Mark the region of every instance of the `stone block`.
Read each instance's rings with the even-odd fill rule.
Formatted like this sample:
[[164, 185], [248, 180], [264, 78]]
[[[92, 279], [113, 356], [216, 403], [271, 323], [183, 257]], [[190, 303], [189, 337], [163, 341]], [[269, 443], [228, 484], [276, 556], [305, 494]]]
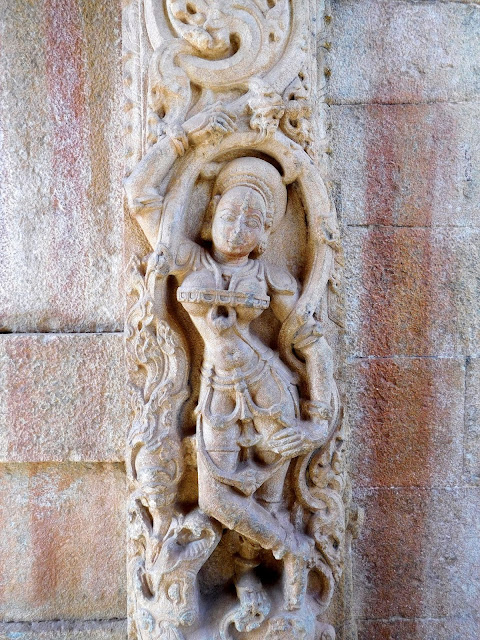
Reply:
[[460, 101], [477, 98], [480, 91], [478, 60], [480, 53], [480, 11], [471, 4], [432, 2], [413, 2], [409, 0], [332, 0], [331, 47], [326, 63], [330, 69], [329, 96], [332, 103], [408, 103], [440, 101]]
[[478, 620], [472, 617], [455, 617], [441, 620], [424, 619], [416, 620], [400, 620], [396, 619], [391, 621], [361, 620], [358, 624], [358, 640], [473, 640], [477, 640], [480, 636], [480, 626]]
[[424, 487], [455, 486], [462, 483], [465, 370], [464, 359], [402, 358], [383, 358], [362, 360], [349, 365], [347, 374], [351, 380], [348, 409], [352, 426], [351, 447], [351, 470], [353, 486], [362, 487], [420, 486]]
[[332, 139], [334, 175], [339, 184], [342, 218], [346, 225], [445, 226], [480, 226], [478, 207], [480, 200], [480, 131], [477, 123], [480, 118], [480, 106], [477, 102], [458, 104], [385, 105], [335, 106], [331, 108], [333, 131]]
[[65, 463], [57, 465], [50, 464], [0, 465], [0, 567], [0, 618], [4, 622], [73, 619], [93, 620], [125, 617], [126, 601], [125, 548], [125, 477], [122, 465]]
[[345, 274], [348, 345], [349, 353], [354, 357], [403, 355], [412, 356], [449, 356], [478, 354], [480, 350], [480, 318], [476, 311], [480, 306], [478, 279], [480, 271], [480, 231], [468, 228], [452, 229], [370, 227], [366, 228], [347, 228], [344, 240], [347, 265]]
[[2, 265], [0, 293], [0, 331], [112, 331], [122, 329], [124, 301], [122, 278], [123, 213], [122, 208], [122, 84], [120, 58], [120, 5], [115, 2], [95, 2], [91, 0], [44, 0], [36, 2], [25, 0], [0, 0], [2, 50], [0, 58], [0, 120], [2, 124], [0, 142], [0, 179], [2, 186], [0, 197], [0, 260]]
[[365, 524], [353, 550], [353, 570], [356, 618], [386, 620], [392, 618], [446, 618], [450, 617], [473, 618], [479, 614], [480, 591], [480, 549], [478, 543], [480, 528], [478, 516], [480, 505], [480, 489], [424, 489], [415, 487], [410, 489], [356, 489], [355, 500], [365, 508]]
[[480, 484], [480, 357], [467, 358], [466, 373], [465, 423], [465, 469], [466, 481], [476, 485]]
[[75, 461], [123, 461], [126, 434], [124, 349], [122, 334], [27, 334], [0, 336], [0, 461], [10, 462]]
[[0, 640], [127, 640], [127, 634], [126, 621], [122, 620], [113, 620], [111, 621], [77, 622], [60, 621], [48, 622], [18, 623], [0, 623]]

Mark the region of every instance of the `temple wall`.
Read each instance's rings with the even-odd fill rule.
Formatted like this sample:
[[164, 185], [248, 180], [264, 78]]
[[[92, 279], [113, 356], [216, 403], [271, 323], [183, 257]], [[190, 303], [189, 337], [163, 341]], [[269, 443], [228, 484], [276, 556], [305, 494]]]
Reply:
[[121, 124], [122, 120], [121, 31], [119, 3], [72, 0], [3, 0], [0, 4], [0, 149], [1, 282], [0, 293], [0, 476], [0, 638], [102, 640], [125, 637], [125, 484], [123, 459], [125, 426], [122, 328], [124, 313], [123, 271], [122, 152]]
[[[477, 1], [331, 0], [325, 42], [331, 126], [331, 188], [341, 221], [346, 262], [345, 281], [347, 319], [344, 375], [347, 415], [351, 429], [350, 462], [354, 501], [365, 509], [365, 524], [352, 549], [352, 567], [343, 589], [344, 607], [336, 605], [339, 640], [477, 640], [480, 635], [480, 549], [478, 524], [480, 463], [479, 177], [480, 9]], [[120, 3], [113, 0], [0, 0], [0, 330], [0, 640], [120, 640], [126, 633], [124, 438], [125, 432], [123, 338], [124, 305], [122, 248], [124, 239], [121, 180], [123, 143]]]
[[332, 3], [331, 48], [328, 57], [332, 125], [333, 175], [343, 227], [347, 265], [346, 276], [348, 411], [352, 430], [351, 470], [354, 498], [365, 510], [365, 526], [353, 549], [352, 561], [354, 616], [357, 622], [359, 640], [447, 640], [480, 638], [479, 604], [480, 600], [479, 487], [480, 459], [479, 418], [479, 228], [480, 153], [479, 114], [479, 56], [480, 8], [476, 2], [411, 2], [392, 0], [339, 0]]

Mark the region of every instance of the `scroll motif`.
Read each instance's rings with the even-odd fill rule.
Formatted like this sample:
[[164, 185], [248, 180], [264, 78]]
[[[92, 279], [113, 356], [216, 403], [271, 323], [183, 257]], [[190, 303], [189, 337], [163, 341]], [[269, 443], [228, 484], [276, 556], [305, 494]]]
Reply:
[[341, 258], [335, 211], [323, 180], [312, 120], [313, 44], [306, 35], [310, 33], [309, 4], [298, 0], [134, 0], [125, 4], [125, 36], [127, 172], [126, 189], [128, 205], [152, 249], [146, 257], [132, 256], [129, 267], [131, 304], [127, 319], [127, 361], [132, 422], [127, 442], [127, 466], [130, 490], [128, 560], [129, 592], [129, 632], [131, 640], [335, 639], [334, 628], [322, 618], [342, 573], [345, 530], [344, 494], [344, 438], [331, 341], [337, 326], [330, 320], [329, 301], [338, 289], [338, 268]]

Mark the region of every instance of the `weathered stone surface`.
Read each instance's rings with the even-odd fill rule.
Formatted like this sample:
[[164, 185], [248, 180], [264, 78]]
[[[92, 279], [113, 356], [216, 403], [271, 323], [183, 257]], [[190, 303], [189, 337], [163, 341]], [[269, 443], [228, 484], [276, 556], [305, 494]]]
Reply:
[[[124, 48], [126, 168], [125, 192], [130, 212], [150, 243], [147, 260], [130, 260], [128, 287], [132, 294], [126, 321], [127, 365], [133, 417], [127, 439], [127, 466], [131, 496], [128, 524], [128, 611], [130, 640], [244, 638], [251, 640], [333, 640], [332, 613], [326, 612], [345, 566], [345, 439], [334, 372], [334, 351], [343, 302], [336, 294], [340, 280], [340, 233], [325, 178], [326, 108], [316, 86], [315, 19], [324, 9], [316, 0], [209, 2], [166, 0], [160, 3], [124, 2]], [[299, 371], [299, 388], [291, 385], [289, 372]], [[313, 311], [325, 310], [325, 322], [321, 324]], [[306, 363], [299, 368], [293, 352]]]
[[477, 640], [480, 636], [480, 622], [474, 617], [468, 616], [466, 617], [455, 617], [439, 620], [431, 619], [382, 621], [372, 620], [360, 620], [358, 624], [358, 640], [473, 640]]
[[0, 540], [0, 619], [7, 621], [25, 621], [69, 619], [90, 619], [121, 618], [125, 616], [125, 536], [124, 472], [121, 465], [96, 464], [84, 465], [67, 463], [60, 465], [38, 464], [0, 466], [0, 526], [2, 533]]
[[[2, 130], [0, 254], [3, 278], [0, 297], [0, 325], [7, 330], [117, 331], [122, 323], [120, 169], [120, 99], [117, 2], [85, 0], [0, 1], [2, 50], [0, 102]], [[472, 230], [369, 229], [349, 232], [345, 238], [348, 260], [350, 355], [425, 355], [425, 359], [394, 358], [353, 363], [351, 419], [354, 429], [353, 469], [355, 486], [429, 485], [458, 484], [460, 478], [463, 363], [456, 355], [478, 353], [478, 233]], [[116, 465], [11, 465], [2, 469], [0, 559], [0, 614], [8, 619], [83, 618], [124, 615], [123, 475]], [[356, 549], [354, 573], [360, 640], [478, 640], [479, 569], [476, 492], [462, 490], [429, 492], [421, 489], [369, 491], [367, 486], [356, 498], [368, 509], [365, 527]], [[478, 162], [477, 105], [471, 104], [334, 107], [334, 179], [340, 182], [344, 221], [354, 225], [478, 227]], [[119, 460], [123, 455], [123, 372], [121, 336], [38, 336], [4, 336], [0, 341], [0, 460]], [[478, 95], [478, 1], [333, 0], [331, 85], [334, 102], [416, 102], [471, 99]], [[0, 640], [119, 640], [125, 638], [124, 623], [56, 623], [0, 625]], [[480, 469], [478, 388], [480, 384], [479, 358], [467, 358], [464, 477], [467, 483], [478, 483]]]
[[480, 485], [480, 357], [468, 357], [466, 367], [466, 386], [465, 409], [465, 468], [466, 482]]
[[332, 46], [326, 61], [330, 69], [329, 96], [334, 103], [398, 102], [403, 103], [442, 100], [459, 101], [478, 97], [480, 91], [478, 61], [480, 54], [480, 12], [477, 7], [467, 4], [389, 0], [332, 0]]
[[50, 622], [16, 623], [0, 623], [0, 640], [126, 640], [127, 634], [126, 621], [122, 620], [113, 620], [111, 621], [79, 622], [58, 621]]
[[124, 458], [124, 436], [126, 429], [125, 398], [124, 348], [122, 334], [66, 334], [0, 335], [0, 461], [15, 462], [30, 462], [74, 460], [93, 461], [118, 461]]
[[345, 232], [347, 316], [349, 352], [353, 356], [384, 356], [397, 355], [420, 356], [449, 356], [478, 353], [480, 348], [480, 317], [472, 311], [480, 307], [479, 291], [477, 286], [480, 264], [480, 232], [468, 228], [447, 229], [371, 227], [367, 228], [350, 228]]
[[409, 226], [480, 226], [478, 207], [480, 199], [480, 132], [477, 123], [480, 118], [480, 103], [455, 104], [387, 105], [335, 106], [331, 108], [333, 131], [332, 136], [334, 179], [339, 185], [342, 218], [345, 224], [364, 225], [371, 224]]
[[96, 2], [92, 0], [43, 0], [38, 2], [1, 0], [0, 113], [1, 127], [0, 262], [1, 266], [0, 327], [5, 331], [100, 331], [121, 329], [124, 306], [122, 284], [122, 233], [123, 221], [121, 191], [122, 165], [121, 157], [122, 85], [120, 63], [120, 10], [118, 2]]
[[351, 462], [352, 484], [357, 487], [428, 486], [461, 485], [463, 461], [463, 418], [465, 375], [464, 359], [400, 358], [383, 358], [356, 362], [348, 366], [347, 375], [351, 381], [350, 388], [349, 413], [352, 426], [351, 449]]
[[365, 508], [366, 523], [354, 547], [353, 562], [354, 590], [356, 601], [356, 616], [361, 619], [417, 618], [474, 617], [478, 614], [478, 603], [480, 595], [480, 549], [478, 544], [480, 523], [478, 517], [480, 505], [480, 492], [479, 488], [434, 490], [415, 487], [410, 489], [356, 489], [355, 500]]

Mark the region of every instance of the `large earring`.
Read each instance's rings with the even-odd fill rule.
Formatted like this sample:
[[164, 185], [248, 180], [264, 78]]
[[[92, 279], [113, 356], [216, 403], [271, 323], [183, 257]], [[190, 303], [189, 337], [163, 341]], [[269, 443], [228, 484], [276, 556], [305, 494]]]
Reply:
[[263, 254], [266, 249], [267, 249], [268, 243], [268, 235], [265, 233], [262, 240], [261, 241], [255, 250], [255, 256], [258, 257]]

